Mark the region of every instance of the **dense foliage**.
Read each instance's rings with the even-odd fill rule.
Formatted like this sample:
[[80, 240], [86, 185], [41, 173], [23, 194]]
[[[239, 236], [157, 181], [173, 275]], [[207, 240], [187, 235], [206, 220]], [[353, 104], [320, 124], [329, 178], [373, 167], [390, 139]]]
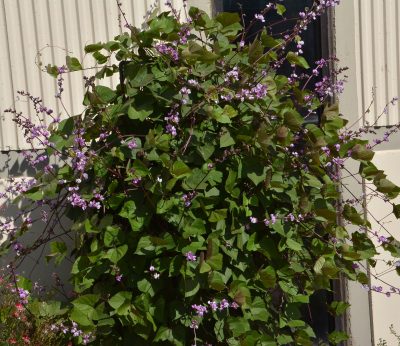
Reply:
[[[319, 289], [331, 290], [331, 281], [341, 276], [368, 285], [366, 271], [357, 263], [367, 259], [372, 266], [377, 252], [367, 233], [370, 224], [356, 207], [357, 200], [340, 203], [340, 171], [347, 160], [359, 161], [361, 175], [389, 200], [400, 192], [371, 162], [373, 152], [370, 145], [360, 138], [362, 131], [347, 131], [345, 119], [338, 115], [337, 107], [325, 105], [333, 93], [341, 90], [343, 83], [321, 73], [329, 61], [321, 60], [311, 68], [302, 56], [301, 34], [310, 22], [337, 1], [316, 1], [315, 5], [301, 13], [292, 30], [281, 37], [272, 36], [266, 28], [259, 25], [272, 10], [284, 15], [284, 6], [271, 4], [251, 22], [250, 27], [261, 26], [257, 35], [249, 36], [236, 13], [220, 13], [213, 19], [195, 7], [188, 10], [187, 18], [173, 11], [152, 16], [143, 31], [127, 25], [129, 31], [108, 42], [88, 45], [85, 49], [102, 67], [95, 77], [86, 77], [85, 112], [60, 121], [39, 99], [23, 92], [32, 102], [39, 117], [54, 117], [51, 126], [35, 124], [22, 114], [10, 109], [32, 145], [39, 143], [47, 149], [37, 154], [25, 153], [27, 159], [39, 168], [35, 180], [25, 180], [8, 192], [21, 194], [27, 206], [15, 220], [2, 223], [2, 230], [11, 234], [4, 246], [18, 252], [13, 268], [34, 249], [51, 242], [49, 257], [60, 263], [65, 257], [74, 258], [71, 274], [75, 297], [64, 304], [64, 318], [80, 326], [72, 336], [75, 343], [147, 345], [311, 345], [315, 335], [305, 318], [310, 296]], [[48, 71], [57, 78], [59, 86], [58, 98], [62, 98], [64, 73], [83, 69], [77, 58], [67, 57], [67, 67], [48, 66]], [[32, 244], [20, 244], [19, 237], [30, 230], [35, 221], [41, 223], [42, 232]], [[121, 73], [121, 82], [115, 90], [97, 84], [95, 80]], [[397, 241], [389, 237], [380, 240], [384, 248], [398, 254]], [[343, 313], [348, 305], [344, 302], [333, 302], [328, 309], [333, 315]], [[324, 108], [320, 126], [304, 122]], [[337, 330], [328, 337], [334, 345], [347, 337]], [[75, 244], [72, 248], [63, 241], [63, 236], [73, 236]], [[290, 77], [279, 73], [286, 65], [293, 71]], [[29, 216], [33, 209], [42, 213], [37, 221]], [[314, 90], [306, 89], [312, 80], [316, 82]], [[62, 326], [55, 324], [52, 330], [61, 330]], [[64, 216], [73, 222], [71, 226], [65, 222]]]

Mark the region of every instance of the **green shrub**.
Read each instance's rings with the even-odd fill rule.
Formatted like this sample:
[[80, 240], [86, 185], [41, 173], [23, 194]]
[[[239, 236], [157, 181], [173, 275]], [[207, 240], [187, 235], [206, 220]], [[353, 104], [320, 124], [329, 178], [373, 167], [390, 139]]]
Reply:
[[[2, 225], [12, 235], [4, 247], [18, 248], [17, 263], [34, 249], [51, 241], [50, 257], [60, 262], [67, 256], [75, 258], [70, 275], [77, 296], [66, 305], [65, 319], [78, 323], [82, 332], [71, 338], [77, 343], [87, 342], [82, 333], [95, 333], [94, 344], [135, 345], [311, 345], [315, 335], [301, 311], [316, 290], [330, 289], [331, 281], [341, 276], [368, 285], [368, 276], [357, 263], [366, 259], [372, 266], [377, 252], [366, 231], [371, 227], [354, 202], [340, 203], [340, 172], [346, 161], [359, 161], [361, 176], [373, 183], [378, 191], [391, 200], [400, 192], [371, 162], [374, 154], [368, 143], [360, 138], [361, 132], [347, 131], [345, 118], [338, 115], [337, 107], [326, 105], [332, 93], [341, 91], [343, 82], [320, 76], [328, 61], [320, 60], [312, 69], [301, 55], [301, 34], [314, 15], [321, 14], [325, 6], [315, 7], [307, 9], [286, 37], [273, 37], [265, 28], [249, 38], [238, 14], [222, 13], [212, 19], [196, 8], [190, 8], [187, 20], [178, 21], [176, 12], [153, 15], [144, 31], [128, 26], [129, 30], [109, 42], [88, 45], [85, 49], [102, 67], [94, 78], [86, 78], [85, 111], [61, 121], [39, 101], [26, 92], [40, 118], [45, 113], [54, 120], [50, 127], [36, 126], [20, 113], [10, 110], [30, 141], [46, 145], [44, 159], [30, 158], [33, 164], [55, 157], [59, 163], [38, 171], [34, 181], [25, 181], [22, 187], [15, 189], [31, 204], [14, 220], [15, 228]], [[42, 211], [43, 233], [34, 244], [19, 245], [18, 236], [29, 231], [32, 221], [28, 215], [35, 207]], [[62, 83], [65, 72], [83, 69], [77, 58], [67, 57], [67, 67], [48, 66], [48, 71], [57, 78], [60, 86], [58, 97], [62, 98]], [[120, 72], [122, 81], [114, 90], [95, 82]], [[318, 112], [325, 106], [320, 126], [305, 123], [304, 119]], [[343, 313], [348, 305], [344, 302], [333, 302], [328, 310], [334, 315]], [[398, 242], [389, 237], [384, 240], [384, 248], [393, 252], [399, 251]], [[338, 343], [347, 337], [337, 330], [329, 336], [331, 343]], [[67, 234], [77, 240], [71, 250], [61, 239]], [[266, 8], [249, 26], [257, 25], [272, 8]], [[285, 64], [294, 70], [290, 77], [278, 73]], [[73, 221], [72, 227], [64, 228], [61, 214]], [[306, 89], [313, 78], [319, 80], [313, 91]], [[278, 12], [284, 13], [283, 5], [277, 5]], [[111, 62], [115, 58], [121, 62], [119, 66]]]

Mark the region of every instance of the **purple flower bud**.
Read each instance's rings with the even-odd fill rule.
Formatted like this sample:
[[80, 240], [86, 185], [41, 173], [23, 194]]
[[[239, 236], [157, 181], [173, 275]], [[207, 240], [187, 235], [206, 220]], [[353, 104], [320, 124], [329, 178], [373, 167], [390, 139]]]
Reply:
[[197, 257], [191, 252], [193, 251], [189, 251], [189, 252], [185, 254], [185, 256], [187, 260], [187, 261], [192, 262], [196, 261], [197, 259]]
[[255, 217], [250, 217], [250, 221], [252, 224], [256, 224], [258, 221], [259, 220]]

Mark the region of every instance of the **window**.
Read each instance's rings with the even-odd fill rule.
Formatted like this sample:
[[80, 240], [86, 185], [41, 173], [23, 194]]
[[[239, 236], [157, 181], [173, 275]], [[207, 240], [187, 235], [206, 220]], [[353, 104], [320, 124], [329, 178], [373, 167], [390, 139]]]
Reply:
[[[276, 23], [271, 28], [272, 34], [277, 34], [291, 29], [294, 21], [299, 17], [299, 13], [306, 7], [311, 7], [314, 1], [312, 0], [283, 0], [282, 3], [286, 8], [284, 16], [287, 20], [282, 22], [282, 18], [275, 13], [266, 15], [266, 23]], [[303, 32], [302, 38], [305, 43], [303, 56], [310, 64], [322, 58], [325, 54], [323, 54], [322, 30], [321, 19], [318, 19], [309, 26], [307, 31]], [[223, 10], [229, 12], [235, 12], [242, 13], [244, 21], [246, 25], [253, 19], [255, 15], [261, 11], [269, 1], [265, 0], [224, 0], [223, 6]], [[255, 36], [251, 34], [258, 32], [263, 27], [261, 22], [253, 27], [249, 35], [249, 42]], [[309, 116], [306, 121], [308, 123], [319, 123], [319, 115]], [[290, 75], [290, 67], [286, 66], [279, 72]]]

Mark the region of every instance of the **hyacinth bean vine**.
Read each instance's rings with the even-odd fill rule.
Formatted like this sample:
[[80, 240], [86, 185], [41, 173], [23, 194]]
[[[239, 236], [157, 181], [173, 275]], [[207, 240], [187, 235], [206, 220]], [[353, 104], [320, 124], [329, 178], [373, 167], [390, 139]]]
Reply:
[[[62, 119], [28, 92], [19, 92], [30, 101], [39, 119], [52, 118], [51, 124], [35, 123], [17, 110], [8, 110], [23, 131], [28, 142], [46, 148], [41, 151], [24, 152], [24, 156], [37, 171], [35, 178], [13, 182], [2, 197], [25, 203], [19, 215], [0, 224], [8, 239], [2, 248], [16, 252], [15, 260], [8, 266], [13, 276], [18, 272], [18, 266], [32, 251], [50, 243], [49, 258], [60, 261], [72, 259], [71, 278], [74, 294], [69, 301], [60, 303], [51, 330], [57, 331], [76, 344], [153, 345], [311, 345], [316, 335], [304, 317], [305, 308], [315, 290], [331, 289], [331, 281], [342, 277], [369, 285], [363, 260], [373, 266], [377, 250], [371, 238], [378, 236], [380, 249], [399, 255], [399, 244], [393, 237], [372, 232], [370, 224], [358, 207], [359, 198], [341, 201], [341, 174], [349, 160], [359, 162], [359, 174], [374, 185], [373, 193], [382, 196], [388, 204], [400, 191], [372, 162], [374, 145], [360, 138], [368, 129], [354, 131], [346, 126], [347, 122], [328, 101], [344, 87], [338, 74], [323, 75], [323, 70], [336, 59], [328, 59], [309, 64], [302, 56], [303, 43], [301, 36], [309, 23], [339, 1], [319, 0], [300, 14], [291, 31], [280, 35], [271, 35], [266, 22], [270, 11], [284, 16], [285, 8], [281, 3], [270, 3], [244, 29], [239, 14], [221, 12], [214, 19], [195, 7], [151, 15], [142, 31], [126, 23], [127, 31], [109, 42], [90, 44], [84, 48], [97, 62], [99, 70], [94, 77], [85, 77], [84, 112]], [[58, 80], [57, 98], [62, 102], [63, 82], [66, 73], [85, 69], [75, 57], [67, 57], [66, 67], [48, 66], [46, 70]], [[121, 72], [121, 82], [114, 90], [95, 82]], [[19, 239], [38, 223], [41, 231], [29, 245]], [[335, 301], [328, 308], [332, 315], [343, 313], [348, 303]], [[305, 119], [323, 110], [320, 126], [305, 123]], [[333, 345], [347, 338], [345, 333], [336, 331], [328, 336]], [[283, 66], [290, 66], [291, 75], [283, 75], [279, 72]], [[75, 239], [74, 247], [62, 240], [67, 237]], [[256, 35], [249, 31], [265, 23]], [[400, 216], [400, 208], [393, 204], [395, 216]], [[17, 278], [14, 285], [28, 282]], [[383, 140], [398, 131], [396, 127]]]

